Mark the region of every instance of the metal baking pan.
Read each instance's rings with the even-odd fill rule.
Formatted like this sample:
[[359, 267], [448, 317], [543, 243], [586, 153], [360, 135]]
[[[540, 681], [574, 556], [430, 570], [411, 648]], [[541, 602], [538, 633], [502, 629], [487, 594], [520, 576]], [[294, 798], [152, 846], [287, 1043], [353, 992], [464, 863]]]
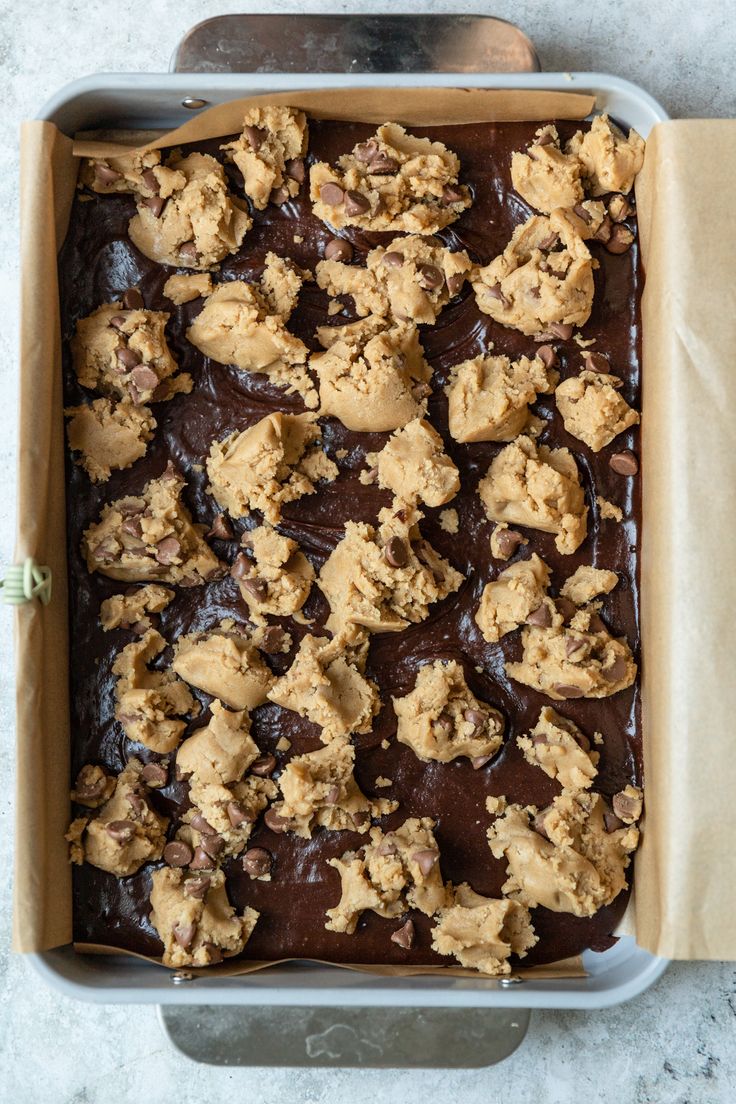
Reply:
[[[190, 71], [159, 74], [119, 74], [90, 76], [66, 85], [43, 107], [38, 117], [55, 123], [65, 133], [106, 127], [155, 129], [177, 127], [196, 110], [242, 96], [279, 91], [363, 86], [517, 88], [594, 93], [597, 111], [605, 111], [646, 137], [653, 126], [668, 117], [662, 107], [637, 85], [601, 73], [540, 73], [532, 44], [509, 24], [477, 17], [244, 16], [203, 23], [184, 39], [173, 59], [183, 59]], [[90, 1001], [188, 1006], [238, 1006], [242, 1009], [282, 1007], [281, 1029], [287, 1007], [318, 1010], [339, 1007], [342, 1011], [380, 1009], [384, 1029], [387, 1009], [488, 1010], [487, 1017], [500, 1016], [510, 1052], [523, 1037], [529, 1008], [597, 1009], [623, 1002], [642, 992], [662, 974], [668, 963], [638, 948], [631, 937], [625, 937], [605, 953], [584, 953], [585, 979], [553, 980], [432, 977], [388, 978], [318, 964], [291, 963], [239, 978], [190, 978], [126, 956], [78, 956], [70, 946], [29, 956], [41, 977], [69, 996]], [[381, 1060], [334, 1052], [332, 1045], [313, 1044], [306, 1064], [408, 1065], [421, 1063], [388, 1059], [383, 1047]], [[305, 72], [293, 71], [294, 54], [287, 42], [325, 42], [328, 31], [330, 45]], [[273, 1056], [260, 1049], [257, 1064], [282, 1064]], [[442, 58], [436, 58], [426, 44], [443, 41]], [[397, 72], [397, 38], [402, 44], [403, 72]], [[176, 1043], [192, 1057], [203, 1058], [179, 1039]], [[428, 65], [421, 71], [410, 71], [412, 58]], [[444, 1064], [436, 1049], [429, 1064]], [[219, 65], [237, 69], [232, 72], [212, 72]], [[483, 1061], [451, 1064], [488, 1064], [490, 1049]], [[281, 38], [286, 45], [280, 54], [274, 46]], [[502, 72], [515, 65], [527, 71]], [[173, 1038], [177, 1026], [166, 1024]], [[330, 1031], [308, 1036], [320, 1039]]]

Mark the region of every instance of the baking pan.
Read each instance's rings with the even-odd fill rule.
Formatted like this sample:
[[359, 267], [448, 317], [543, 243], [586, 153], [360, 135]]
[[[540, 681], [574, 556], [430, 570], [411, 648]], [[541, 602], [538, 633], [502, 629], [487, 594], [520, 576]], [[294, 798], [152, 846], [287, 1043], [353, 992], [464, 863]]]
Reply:
[[[490, 64], [509, 68], [508, 42], [494, 59], [489, 24], [480, 17], [412, 17], [417, 49], [413, 51], [409, 24], [402, 28], [406, 56], [436, 58], [418, 52], [420, 45], [438, 36], [449, 43], [453, 30], [462, 31], [466, 62], [460, 72], [436, 71], [398, 72], [385, 68], [381, 28], [387, 43], [395, 42], [396, 17], [370, 18], [368, 28], [360, 17], [329, 17], [332, 23], [342, 21], [353, 37], [344, 37], [344, 54], [330, 53], [330, 66], [342, 62], [342, 71], [300, 72], [273, 69], [273, 56], [267, 56], [260, 72], [243, 72], [265, 54], [258, 33], [265, 33], [261, 20], [269, 22], [268, 33], [273, 39], [275, 17], [239, 17], [240, 46], [231, 16], [225, 63], [238, 66], [238, 72], [211, 72], [216, 62], [205, 52], [200, 72], [156, 74], [119, 74], [90, 76], [66, 85], [42, 108], [38, 118], [52, 122], [65, 133], [102, 128], [170, 129], [179, 125], [198, 110], [239, 97], [279, 91], [355, 87], [462, 87], [589, 92], [596, 96], [596, 111], [605, 111], [646, 137], [654, 124], [668, 118], [660, 105], [635, 84], [600, 73], [490, 72]], [[67, 996], [106, 1003], [155, 1003], [168, 1006], [230, 1005], [255, 1009], [285, 1006], [340, 1009], [380, 1009], [384, 1026], [387, 1009], [495, 1010], [509, 1039], [508, 1054], [523, 1037], [528, 1013], [508, 1011], [535, 1008], [601, 1008], [628, 1000], [652, 984], [666, 968], [666, 961], [640, 949], [631, 937], [622, 937], [611, 950], [583, 955], [585, 978], [557, 980], [420, 977], [383, 977], [312, 963], [291, 963], [232, 979], [167, 972], [142, 960], [120, 956], [81, 956], [68, 946], [29, 956], [38, 973]], [[362, 1057], [325, 1043], [306, 1050], [307, 1064], [409, 1065], [445, 1063], [435, 1050], [429, 1062], [391, 1061], [380, 1046]], [[212, 20], [186, 37], [178, 52], [194, 68], [196, 34], [207, 28], [205, 38], [212, 48]], [[364, 72], [355, 72], [354, 35], [359, 31], [377, 44], [374, 52], [366, 51]], [[313, 16], [288, 17], [289, 25], [298, 25], [304, 40], [318, 33]], [[538, 65], [533, 49], [524, 37], [516, 61], [530, 69]], [[260, 1050], [257, 1064], [280, 1064]], [[177, 1038], [177, 1044], [194, 1058], [204, 1058]], [[500, 1058], [487, 1056], [480, 1062], [455, 1062], [451, 1064], [484, 1064]], [[457, 58], [457, 51], [448, 46], [442, 58]], [[388, 62], [396, 65], [396, 50], [388, 49]], [[176, 1036], [175, 1014], [166, 1028]], [[330, 1031], [309, 1035], [320, 1039]], [[483, 1048], [474, 1036], [474, 1050]], [[473, 53], [473, 42], [483, 46]]]

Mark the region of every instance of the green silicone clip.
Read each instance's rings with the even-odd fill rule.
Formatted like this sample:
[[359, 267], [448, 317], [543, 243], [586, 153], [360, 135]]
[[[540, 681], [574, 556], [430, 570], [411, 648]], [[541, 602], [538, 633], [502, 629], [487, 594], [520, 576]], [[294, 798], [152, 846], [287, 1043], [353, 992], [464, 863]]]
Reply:
[[38, 597], [43, 605], [48, 605], [51, 599], [52, 587], [52, 573], [49, 567], [38, 565], [32, 557], [27, 557], [24, 563], [13, 565], [7, 568], [4, 580], [0, 580], [0, 599], [4, 604], [21, 605]]

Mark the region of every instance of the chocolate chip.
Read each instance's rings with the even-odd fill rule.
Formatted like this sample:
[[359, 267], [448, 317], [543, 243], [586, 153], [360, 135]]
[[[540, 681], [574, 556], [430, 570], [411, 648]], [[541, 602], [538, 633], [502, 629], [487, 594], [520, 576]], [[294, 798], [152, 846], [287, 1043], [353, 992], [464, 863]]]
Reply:
[[439, 851], [432, 849], [424, 849], [413, 853], [411, 857], [418, 865], [423, 876], [428, 876], [439, 859]]
[[163, 854], [164, 861], [170, 866], [178, 868], [182, 868], [188, 866], [193, 857], [193, 852], [190, 846], [183, 841], [177, 840], [169, 842], [165, 847]]
[[632, 207], [628, 199], [622, 195], [614, 195], [609, 202], [608, 213], [614, 223], [619, 223], [624, 221], [632, 212]]
[[159, 402], [168, 400], [170, 396], [170, 388], [167, 381], [163, 381], [154, 389], [150, 402]]
[[281, 186], [273, 189], [270, 195], [270, 202], [275, 205], [280, 206], [287, 202], [290, 197], [288, 190], [286, 187]]
[[530, 624], [540, 627], [550, 627], [552, 623], [552, 618], [551, 613], [547, 605], [543, 603], [528, 615], [526, 621]]
[[606, 832], [609, 834], [624, 827], [624, 823], [612, 812], [606, 811], [603, 815], [604, 825]]
[[555, 349], [551, 345], [543, 344], [537, 350], [537, 355], [542, 361], [546, 369], [550, 369], [556, 367], [559, 362]]
[[241, 588], [251, 595], [256, 601], [261, 601], [268, 596], [268, 585], [266, 581], [259, 577], [246, 577], [241, 580]]
[[370, 203], [369, 199], [359, 192], [354, 190], [348, 190], [345, 194], [345, 201], [344, 206], [346, 214], [353, 216], [364, 214], [370, 210]]
[[286, 831], [290, 823], [289, 819], [281, 816], [274, 809], [268, 809], [264, 815], [264, 821], [267, 827], [275, 833], [280, 834]]
[[415, 929], [413, 921], [409, 919], [390, 936], [390, 941], [407, 950], [413, 946], [415, 937]]
[[166, 785], [168, 774], [166, 767], [159, 763], [151, 762], [145, 766], [141, 772], [140, 777], [141, 781], [152, 788], [160, 788]]
[[134, 815], [139, 818], [143, 817], [148, 810], [148, 804], [142, 795], [133, 791], [128, 793], [126, 796], [127, 801]]
[[600, 617], [597, 613], [593, 613], [589, 616], [588, 625], [588, 630], [592, 633], [606, 632], [606, 626]]
[[339, 796], [340, 791], [338, 785], [333, 785], [325, 796], [325, 803], [328, 805], [333, 805], [337, 803]]
[[109, 323], [110, 326], [118, 330], [119, 330], [125, 325], [126, 319], [124, 315], [119, 314], [110, 318]]
[[259, 646], [261, 650], [267, 654], [276, 654], [281, 652], [285, 640], [286, 634], [280, 626], [269, 626], [262, 634], [261, 641]]
[[502, 291], [500, 284], [496, 284], [491, 287], [486, 289], [487, 294], [492, 298], [498, 300], [505, 306], [509, 306], [509, 301], [505, 296]]
[[586, 367], [591, 370], [603, 373], [610, 373], [610, 364], [608, 358], [601, 353], [586, 351], [582, 354], [586, 363]]
[[214, 520], [211, 528], [207, 534], [208, 537], [226, 540], [232, 539], [234, 534], [231, 525], [224, 514], [217, 514]]
[[133, 369], [131, 375], [131, 380], [139, 392], [152, 391], [158, 386], [159, 380], [157, 375], [154, 370], [145, 365], [141, 364]]
[[616, 815], [624, 821], [632, 821], [636, 819], [640, 812], [640, 802], [638, 798], [622, 791], [614, 795], [612, 800], [613, 810]]
[[539, 136], [535, 140], [534, 145], [539, 146], [543, 146], [554, 143], [554, 138], [553, 134], [549, 131], [545, 131]]
[[542, 812], [535, 815], [532, 821], [532, 829], [549, 841], [549, 837], [544, 825], [544, 821], [547, 813]]
[[582, 649], [585, 643], [583, 639], [568, 636], [565, 640], [565, 645], [566, 655], [569, 657]]
[[221, 948], [213, 943], [209, 942], [204, 944], [203, 945], [203, 950], [205, 950], [208, 956], [208, 965], [218, 964], [222, 962], [223, 956]]
[[270, 873], [273, 863], [272, 855], [266, 849], [259, 847], [254, 847], [247, 850], [243, 856], [242, 861], [242, 867], [245, 873], [254, 878], [257, 878]]
[[427, 382], [420, 381], [411, 388], [411, 395], [417, 402], [421, 402], [432, 394], [432, 388]]
[[573, 207], [574, 213], [583, 221], [589, 225], [592, 220], [592, 214], [582, 204], [578, 204]]
[[145, 197], [140, 200], [141, 205], [151, 210], [151, 211], [155, 218], [159, 218], [166, 204], [166, 200], [160, 196], [154, 196], [152, 197]]
[[133, 350], [126, 346], [116, 349], [116, 356], [121, 365], [125, 368], [126, 371], [130, 371], [141, 364], [140, 356]]
[[99, 768], [89, 765], [84, 765], [78, 775], [74, 787], [74, 792], [78, 800], [96, 800], [104, 795], [107, 785], [107, 776], [104, 772], [100, 773]]
[[275, 757], [271, 754], [266, 754], [255, 759], [250, 767], [250, 772], [260, 777], [266, 777], [270, 775], [276, 767], [277, 761]]
[[214, 869], [216, 864], [214, 860], [202, 846], [198, 846], [195, 850], [190, 864], [191, 870], [210, 870]]
[[447, 206], [453, 203], [464, 201], [465, 197], [464, 193], [458, 185], [445, 185], [442, 192], [441, 201], [443, 205]]
[[574, 327], [570, 324], [568, 324], [553, 322], [548, 327], [550, 333], [561, 340], [569, 340], [572, 336]]
[[245, 553], [238, 553], [233, 562], [230, 568], [230, 575], [236, 579], [242, 579], [252, 571], [253, 567], [253, 563]]
[[345, 194], [340, 186], [333, 182], [327, 182], [320, 187], [320, 198], [323, 203], [329, 206], [337, 206], [341, 204], [345, 198]]
[[631, 450], [625, 450], [618, 453], [614, 453], [609, 459], [609, 465], [612, 470], [618, 474], [626, 476], [632, 476], [637, 474], [639, 469], [638, 459]]
[[256, 152], [261, 148], [266, 137], [266, 130], [253, 125], [246, 125], [243, 132], [244, 136], [252, 150]]
[[194, 240], [183, 243], [179, 248], [179, 256], [182, 261], [189, 264], [196, 265], [198, 262], [198, 253]]
[[351, 814], [351, 818], [356, 829], [356, 830], [360, 830], [370, 818], [369, 812], [359, 811]]
[[306, 173], [304, 158], [294, 158], [286, 161], [285, 166], [285, 172], [288, 177], [300, 184], [304, 182]]
[[130, 841], [133, 837], [135, 833], [135, 827], [134, 823], [128, 820], [116, 820], [108, 823], [105, 827], [109, 836], [118, 843], [123, 844]]
[[353, 256], [353, 248], [349, 241], [339, 238], [332, 238], [325, 246], [323, 255], [327, 259], [347, 263], [351, 261]]
[[123, 174], [106, 165], [96, 163], [94, 169], [96, 181], [103, 186], [108, 186], [123, 178]]
[[603, 677], [610, 683], [615, 683], [619, 681], [626, 675], [627, 667], [625, 659], [621, 656], [617, 656], [612, 666], [602, 671]]
[[610, 254], [619, 255], [628, 251], [634, 240], [634, 234], [626, 226], [620, 225], [615, 225], [609, 238], [605, 244], [606, 249]]
[[354, 158], [359, 162], [364, 164], [372, 161], [379, 153], [378, 143], [373, 140], [369, 140], [355, 146], [353, 153]]
[[94, 555], [96, 559], [103, 563], [108, 563], [113, 562], [117, 555], [117, 545], [115, 541], [112, 537], [107, 537], [94, 548]]
[[391, 250], [383, 254], [382, 263], [388, 267], [398, 268], [403, 266], [405, 258], [403, 253], [395, 250]]
[[218, 834], [213, 835], [207, 835], [202, 837], [199, 845], [202, 850], [214, 860], [216, 860], [222, 851], [225, 845], [225, 840]]
[[188, 950], [191, 946], [195, 938], [197, 927], [195, 923], [190, 923], [186, 924], [177, 924], [172, 929], [175, 940], [184, 950]]
[[456, 296], [461, 290], [463, 286], [465, 278], [464, 274], [459, 273], [447, 276], [447, 286], [449, 295], [452, 297]]
[[441, 735], [449, 735], [454, 730], [454, 724], [451, 718], [446, 714], [442, 714], [432, 722], [432, 729]]
[[400, 537], [395, 536], [390, 538], [384, 548], [384, 558], [389, 565], [396, 568], [404, 567], [408, 563], [409, 555], [407, 547], [405, 543]]
[[128, 310], [136, 310], [144, 308], [144, 300], [140, 290], [136, 287], [131, 287], [126, 290], [122, 297], [123, 306]]
[[610, 239], [613, 227], [610, 219], [606, 214], [600, 226], [593, 235], [594, 240], [606, 243]]
[[500, 555], [507, 557], [511, 556], [522, 543], [523, 539], [522, 535], [514, 530], [496, 530], [496, 542]]
[[539, 242], [538, 247], [540, 250], [547, 251], [551, 251], [558, 241], [558, 237], [556, 233], [552, 232]]
[[474, 770], [479, 770], [488, 763], [492, 759], [492, 755], [485, 755], [471, 758], [471, 765]]
[[226, 809], [228, 818], [232, 827], [236, 828], [247, 822], [252, 822], [253, 818], [243, 806], [240, 802], [232, 801], [227, 804]]
[[559, 597], [556, 601], [556, 607], [566, 623], [568, 621], [574, 616], [577, 611], [577, 607], [570, 599], [563, 597]]
[[174, 537], [166, 537], [159, 542], [156, 546], [155, 558], [158, 563], [165, 566], [171, 565], [180, 557], [181, 545], [178, 539]]
[[419, 278], [418, 283], [426, 290], [435, 290], [443, 286], [444, 282], [444, 276], [442, 271], [434, 265], [427, 264], [419, 265], [418, 274]]
[[465, 710], [463, 715], [465, 720], [474, 725], [476, 729], [484, 727], [487, 719], [486, 714], [479, 710], [474, 708], [469, 708]]
[[203, 815], [198, 811], [192, 818], [190, 822], [191, 826], [197, 830], [201, 835], [211, 835], [216, 834], [216, 829], [212, 827]]
[[393, 855], [397, 853], [397, 848], [393, 840], [390, 836], [386, 836], [380, 843], [376, 849], [376, 853], [381, 856]]
[[206, 895], [210, 887], [210, 878], [205, 875], [197, 875], [197, 876], [186, 879], [183, 885], [184, 895], [197, 900], [202, 900]]
[[391, 175], [396, 173], [399, 169], [399, 162], [394, 158], [383, 152], [379, 152], [370, 162], [368, 168], [369, 175]]
[[557, 694], [566, 699], [579, 698], [584, 696], [584, 691], [579, 687], [566, 684], [555, 684], [553, 688]]

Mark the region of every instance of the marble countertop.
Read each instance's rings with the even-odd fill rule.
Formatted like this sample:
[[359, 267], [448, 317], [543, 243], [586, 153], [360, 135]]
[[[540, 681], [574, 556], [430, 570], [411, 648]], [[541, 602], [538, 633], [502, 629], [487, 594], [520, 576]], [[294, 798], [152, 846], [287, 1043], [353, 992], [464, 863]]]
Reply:
[[[615, 1104], [724, 1104], [733, 1100], [736, 1081], [736, 964], [676, 964], [655, 986], [632, 1004], [595, 1014], [535, 1012], [523, 1047], [499, 1067], [461, 1072], [230, 1070], [197, 1066], [176, 1057], [163, 1038], [154, 1008], [75, 1004], [45, 987], [22, 957], [9, 953], [12, 852], [13, 680], [10, 612], [3, 611], [0, 636], [0, 775], [8, 780], [0, 805], [0, 1078], [3, 1098], [22, 1104], [168, 1104], [173, 1098], [184, 1104], [236, 1097], [256, 1102], [305, 1101], [321, 1104], [431, 1100], [475, 1103], [509, 1094], [516, 1104], [540, 1101], [557, 1104], [586, 1099]], [[91, 72], [165, 71], [175, 44], [189, 27], [208, 16], [237, 11], [469, 11], [465, 2], [385, 3], [249, 3], [244, 0], [154, 0], [57, 0], [54, 4], [0, 0], [0, 67], [4, 80], [0, 134], [7, 162], [0, 184], [0, 296], [5, 320], [0, 337], [0, 466], [14, 472], [16, 447], [18, 246], [17, 233], [18, 126], [66, 82]], [[736, 73], [732, 64], [736, 35], [728, 6], [714, 0], [672, 0], [666, 5], [645, 5], [634, 0], [542, 3], [534, 0], [479, 0], [471, 8], [515, 21], [532, 37], [546, 70], [600, 70], [628, 78], [647, 88], [673, 116], [736, 116]], [[12, 479], [6, 479], [0, 498], [0, 563], [12, 562], [15, 502]]]

